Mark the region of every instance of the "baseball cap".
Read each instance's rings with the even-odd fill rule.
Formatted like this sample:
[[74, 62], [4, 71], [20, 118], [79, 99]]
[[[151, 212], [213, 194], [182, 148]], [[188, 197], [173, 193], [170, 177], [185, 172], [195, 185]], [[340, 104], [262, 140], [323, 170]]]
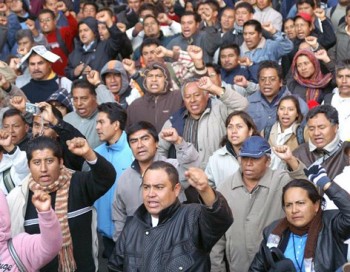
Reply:
[[311, 23], [312, 23], [312, 18], [310, 14], [302, 12], [298, 13], [295, 17], [294, 20], [298, 18], [302, 18], [303, 20], [308, 22]]
[[267, 154], [271, 154], [271, 148], [269, 144], [263, 137], [259, 136], [251, 136], [244, 141], [241, 147], [239, 156], [241, 157], [260, 158], [265, 155]]

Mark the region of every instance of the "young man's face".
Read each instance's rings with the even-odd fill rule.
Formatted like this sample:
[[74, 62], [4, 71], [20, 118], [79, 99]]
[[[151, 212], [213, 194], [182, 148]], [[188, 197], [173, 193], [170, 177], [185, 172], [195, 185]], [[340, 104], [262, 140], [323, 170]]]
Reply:
[[235, 14], [234, 10], [230, 9], [225, 9], [222, 14], [220, 21], [222, 30], [224, 32], [228, 31], [234, 27], [235, 15]]
[[300, 13], [306, 13], [312, 16], [314, 15], [314, 10], [312, 6], [306, 3], [302, 3], [304, 4], [297, 5], [297, 12]]
[[165, 88], [166, 82], [165, 76], [162, 70], [158, 69], [153, 69], [148, 72], [146, 76], [146, 85], [147, 91], [153, 94], [157, 94], [165, 92]]
[[254, 26], [250, 25], [248, 25], [244, 27], [243, 33], [243, 37], [246, 44], [249, 50], [252, 50], [256, 48], [260, 42], [261, 38], [262, 38], [262, 34], [257, 31]]
[[[118, 73], [108, 73], [105, 77], [106, 87], [107, 85], [108, 90], [110, 90], [115, 97], [116, 98], [118, 98], [118, 94], [122, 86], [122, 79], [120, 74]], [[116, 101], [118, 101], [117, 99]]]
[[158, 23], [155, 18], [151, 17], [147, 17], [149, 18], [144, 19], [143, 26], [144, 24], [144, 32], [146, 36], [151, 38], [155, 38], [159, 37], [160, 33], [160, 27]]
[[222, 68], [226, 69], [224, 70], [229, 70], [233, 69], [237, 67], [239, 63], [238, 64], [239, 57], [236, 52], [233, 48], [225, 48], [227, 49], [222, 49], [220, 52], [220, 61]]
[[253, 18], [253, 14], [249, 12], [246, 8], [238, 8], [235, 13], [235, 20], [237, 25], [239, 26], [243, 26], [245, 22]]
[[199, 24], [195, 21], [195, 17], [192, 15], [186, 15], [181, 17], [181, 23], [182, 33], [185, 38], [189, 38], [197, 31]]
[[95, 6], [91, 5], [85, 4], [83, 8], [83, 12], [82, 10], [83, 16], [84, 18], [91, 17], [95, 18], [97, 13], [97, 9], [96, 11]]
[[163, 60], [157, 57], [155, 51], [157, 47], [157, 45], [153, 44], [145, 46], [144, 46], [141, 53], [145, 65], [146, 67], [149, 63], [157, 61], [158, 62], [163, 62]]
[[153, 160], [157, 151], [158, 144], [152, 135], [145, 129], [140, 129], [142, 130], [137, 131], [129, 136], [129, 144], [135, 158], [138, 162], [146, 164], [151, 163]]
[[44, 8], [47, 9], [48, 9], [54, 12], [55, 15], [57, 15], [58, 11], [57, 6], [58, 0], [46, 0], [44, 4]]
[[96, 130], [100, 141], [106, 142], [111, 145], [115, 143], [118, 135], [117, 132], [119, 128], [119, 122], [116, 121], [112, 123], [108, 116], [108, 114], [104, 112], [99, 112], [97, 117], [96, 126]]
[[166, 171], [162, 169], [156, 169], [152, 170], [147, 170], [143, 178], [142, 188], [143, 202], [148, 212], [154, 217], [158, 218], [161, 211], [167, 208], [173, 204], [176, 200], [180, 192], [181, 188], [180, 184], [178, 182], [174, 187], [172, 184]]
[[32, 175], [34, 181], [38, 183], [42, 186], [47, 186], [51, 184], [57, 180], [60, 174], [60, 169], [63, 165], [63, 160], [56, 157], [51, 149], [46, 148], [41, 150], [34, 150], [32, 153], [32, 158], [29, 162], [29, 168]]
[[48, 33], [56, 29], [56, 24], [55, 20], [50, 13], [44, 13], [40, 15], [39, 16], [39, 21], [41, 29], [43, 33]]

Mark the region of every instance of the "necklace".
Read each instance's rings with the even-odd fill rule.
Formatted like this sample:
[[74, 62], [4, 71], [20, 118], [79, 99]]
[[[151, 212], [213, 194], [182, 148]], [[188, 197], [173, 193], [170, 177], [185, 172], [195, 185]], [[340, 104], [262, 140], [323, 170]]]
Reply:
[[296, 263], [300, 272], [304, 271], [302, 270], [304, 261], [304, 257], [302, 260], [300, 265], [299, 262], [297, 259], [295, 245], [294, 234], [292, 233], [293, 246], [294, 256]]

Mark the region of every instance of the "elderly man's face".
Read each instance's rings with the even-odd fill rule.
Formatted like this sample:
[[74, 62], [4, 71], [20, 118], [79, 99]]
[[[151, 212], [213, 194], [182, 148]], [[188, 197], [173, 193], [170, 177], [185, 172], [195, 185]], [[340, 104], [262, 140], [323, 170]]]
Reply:
[[206, 109], [209, 97], [209, 94], [198, 87], [196, 82], [191, 82], [186, 85], [183, 96], [184, 103], [186, 108], [194, 119], [199, 119], [204, 111]]
[[153, 170], [148, 170], [145, 174], [142, 185], [143, 202], [148, 212], [154, 217], [158, 217], [160, 212], [168, 207], [174, 203], [180, 192], [181, 188], [180, 184], [178, 182], [174, 187], [169, 179], [168, 175], [164, 169], [155, 169]]
[[29, 165], [30, 171], [35, 182], [39, 183], [42, 186], [47, 186], [51, 184], [58, 179], [60, 173], [60, 169], [63, 165], [63, 160], [56, 157], [51, 149], [46, 148], [41, 150], [34, 150], [32, 153], [32, 157], [30, 161], [29, 160]]
[[327, 145], [336, 137], [336, 134], [338, 130], [338, 125], [334, 124], [333, 124], [327, 119], [325, 114], [323, 113], [319, 113], [312, 118], [308, 120], [307, 124], [308, 128], [309, 136], [310, 140], [317, 148], [321, 149], [325, 147]]
[[73, 102], [76, 112], [79, 116], [83, 118], [87, 118], [91, 116], [95, 111], [96, 110], [98, 105], [97, 103], [96, 96], [90, 93], [89, 89], [77, 87], [78, 88], [76, 88], [72, 90]]
[[37, 80], [46, 80], [52, 72], [52, 68], [51, 63], [42, 57], [38, 55], [31, 55], [29, 58], [29, 71], [32, 79]]
[[244, 179], [246, 179], [250, 181], [257, 182], [263, 177], [266, 171], [270, 164], [270, 159], [269, 157], [265, 155], [260, 158], [241, 157], [241, 164], [242, 172]]

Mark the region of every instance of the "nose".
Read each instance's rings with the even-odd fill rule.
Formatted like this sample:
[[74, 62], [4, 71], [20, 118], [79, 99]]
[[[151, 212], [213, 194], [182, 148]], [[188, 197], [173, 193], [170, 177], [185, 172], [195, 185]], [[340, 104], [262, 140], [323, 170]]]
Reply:
[[155, 195], [155, 191], [153, 187], [151, 186], [148, 192], [148, 197], [154, 197]]
[[294, 214], [298, 212], [298, 210], [297, 205], [293, 204], [292, 207], [292, 213]]
[[317, 126], [314, 130], [314, 135], [319, 135], [320, 133], [320, 129], [318, 129]]
[[252, 158], [248, 158], [247, 163], [247, 165], [253, 165], [253, 159]]
[[40, 171], [42, 172], [46, 172], [47, 170], [47, 168], [46, 163], [41, 163], [40, 167]]
[[138, 139], [137, 144], [137, 148], [141, 148], [143, 145], [142, 140], [140, 139]]

